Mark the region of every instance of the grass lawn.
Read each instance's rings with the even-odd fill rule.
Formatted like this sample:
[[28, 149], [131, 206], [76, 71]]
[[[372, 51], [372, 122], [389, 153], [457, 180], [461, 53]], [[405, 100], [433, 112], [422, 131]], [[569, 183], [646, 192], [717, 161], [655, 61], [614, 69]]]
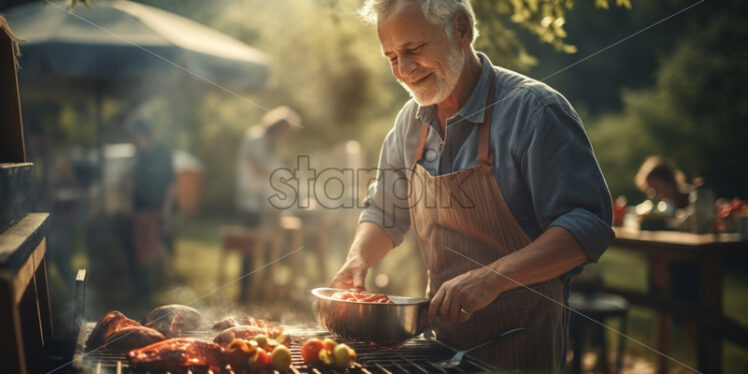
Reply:
[[[590, 270], [601, 272], [605, 283], [638, 291], [645, 291], [647, 287], [647, 262], [645, 257], [611, 247], [596, 265], [592, 265]], [[743, 272], [736, 270], [727, 270], [724, 279], [724, 312], [744, 325], [748, 325], [748, 276]], [[653, 344], [654, 313], [649, 309], [632, 306], [628, 321], [630, 337], [648, 345]], [[725, 373], [748, 373], [748, 351], [726, 341], [723, 345], [723, 367]], [[676, 323], [673, 328], [673, 342], [671, 356], [675, 359], [696, 368], [696, 358], [681, 325]], [[626, 352], [644, 357], [650, 361], [656, 361], [655, 353], [636, 342], [628, 341], [626, 345]], [[671, 372], [691, 372], [672, 362]], [[612, 341], [618, 341], [611, 331], [608, 337]]]

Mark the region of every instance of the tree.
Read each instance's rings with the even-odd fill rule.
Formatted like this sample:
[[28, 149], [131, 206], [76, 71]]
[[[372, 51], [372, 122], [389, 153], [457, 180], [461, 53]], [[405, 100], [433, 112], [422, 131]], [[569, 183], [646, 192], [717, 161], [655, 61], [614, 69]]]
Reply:
[[620, 113], [603, 116], [588, 127], [593, 144], [605, 152], [599, 152], [600, 161], [613, 193], [634, 194], [632, 179], [639, 164], [650, 154], [658, 154], [671, 159], [690, 177], [701, 176], [711, 183], [718, 196], [730, 197], [737, 196], [745, 197], [748, 190], [748, 175], [745, 164], [748, 159], [748, 132], [745, 127], [748, 122], [748, 93], [744, 88], [748, 75], [745, 64], [748, 59], [744, 41], [748, 40], [748, 26], [741, 18], [748, 13], [748, 6], [742, 1], [734, 0], [713, 6], [692, 19], [675, 45], [675, 49], [665, 57], [656, 73], [656, 83], [652, 88], [630, 91], [624, 94], [624, 110]]
[[[482, 36], [478, 40], [478, 47], [484, 50], [504, 66], [512, 69], [525, 70], [537, 64], [537, 59], [528, 52], [525, 41], [517, 35], [515, 25], [535, 36], [543, 43], [552, 45], [556, 51], [571, 54], [576, 53], [577, 47], [566, 42], [568, 34], [565, 29], [567, 14], [574, 6], [575, 2], [571, 0], [495, 0], [491, 1], [474, 1], [474, 9], [479, 20], [479, 29]], [[611, 0], [594, 0], [586, 3], [593, 3], [595, 8], [606, 9], [610, 8]], [[629, 0], [616, 0], [615, 5], [629, 9], [631, 5]]]

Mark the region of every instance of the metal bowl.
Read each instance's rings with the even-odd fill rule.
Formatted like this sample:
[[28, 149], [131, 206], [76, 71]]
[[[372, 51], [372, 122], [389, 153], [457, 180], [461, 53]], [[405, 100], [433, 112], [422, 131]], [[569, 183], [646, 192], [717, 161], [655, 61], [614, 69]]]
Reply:
[[328, 288], [317, 288], [311, 291], [317, 299], [316, 311], [319, 322], [332, 333], [350, 340], [369, 342], [385, 346], [398, 344], [422, 333], [428, 324], [428, 311], [429, 299], [387, 295], [395, 304], [388, 304], [339, 300], [331, 297], [335, 292], [347, 290]]

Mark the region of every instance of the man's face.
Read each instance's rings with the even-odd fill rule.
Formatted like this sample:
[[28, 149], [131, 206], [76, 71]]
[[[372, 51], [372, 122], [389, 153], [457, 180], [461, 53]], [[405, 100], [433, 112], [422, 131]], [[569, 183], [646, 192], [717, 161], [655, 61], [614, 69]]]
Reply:
[[390, 61], [394, 76], [421, 106], [437, 104], [445, 100], [454, 89], [458, 82], [465, 64], [465, 55], [460, 47], [448, 37], [441, 27], [428, 21], [423, 14], [417, 1], [397, 1], [390, 13], [378, 20], [377, 29], [383, 53]]

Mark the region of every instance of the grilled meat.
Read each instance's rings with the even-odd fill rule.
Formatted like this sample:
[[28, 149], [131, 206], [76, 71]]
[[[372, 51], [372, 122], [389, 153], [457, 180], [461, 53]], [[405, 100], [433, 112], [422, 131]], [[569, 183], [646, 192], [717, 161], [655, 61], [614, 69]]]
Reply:
[[142, 348], [131, 350], [128, 354], [128, 358], [134, 366], [145, 368], [158, 369], [169, 369], [189, 367], [202, 367], [207, 368], [215, 372], [219, 372], [224, 365], [223, 349], [215, 343], [203, 339], [187, 338], [172, 338], [152, 344]]
[[220, 333], [214, 338], [214, 342], [222, 346], [226, 346], [231, 343], [232, 340], [236, 338], [248, 340], [252, 339], [258, 335], [265, 335], [271, 338], [277, 338], [284, 330], [280, 327], [275, 327], [263, 328], [252, 326], [237, 326], [226, 329]]
[[394, 304], [394, 301], [390, 300], [388, 296], [384, 294], [376, 294], [361, 292], [340, 291], [333, 294], [331, 297], [335, 299], [347, 301], [360, 302], [376, 303], [389, 304]]
[[154, 329], [139, 325], [137, 326], [129, 326], [119, 329], [118, 329], [108, 336], [105, 342], [107, 350], [119, 353], [126, 353], [133, 349], [143, 347], [166, 339], [165, 336], [158, 331]]
[[159, 331], [168, 337], [179, 336], [182, 332], [195, 330], [200, 327], [202, 320], [201, 314], [193, 308], [183, 305], [173, 304], [158, 307], [154, 309], [145, 316], [141, 323], [145, 326], [153, 328]]
[[252, 326], [262, 328], [268, 327], [267, 323], [261, 319], [257, 319], [253, 317], [247, 316], [229, 316], [215, 323], [212, 327], [213, 330], [220, 331], [227, 329], [231, 327], [244, 326]]
[[97, 349], [104, 345], [117, 330], [128, 327], [137, 326], [141, 326], [139, 323], [126, 317], [119, 311], [114, 310], [107, 313], [98, 321], [87, 340], [86, 345], [89, 350]]

